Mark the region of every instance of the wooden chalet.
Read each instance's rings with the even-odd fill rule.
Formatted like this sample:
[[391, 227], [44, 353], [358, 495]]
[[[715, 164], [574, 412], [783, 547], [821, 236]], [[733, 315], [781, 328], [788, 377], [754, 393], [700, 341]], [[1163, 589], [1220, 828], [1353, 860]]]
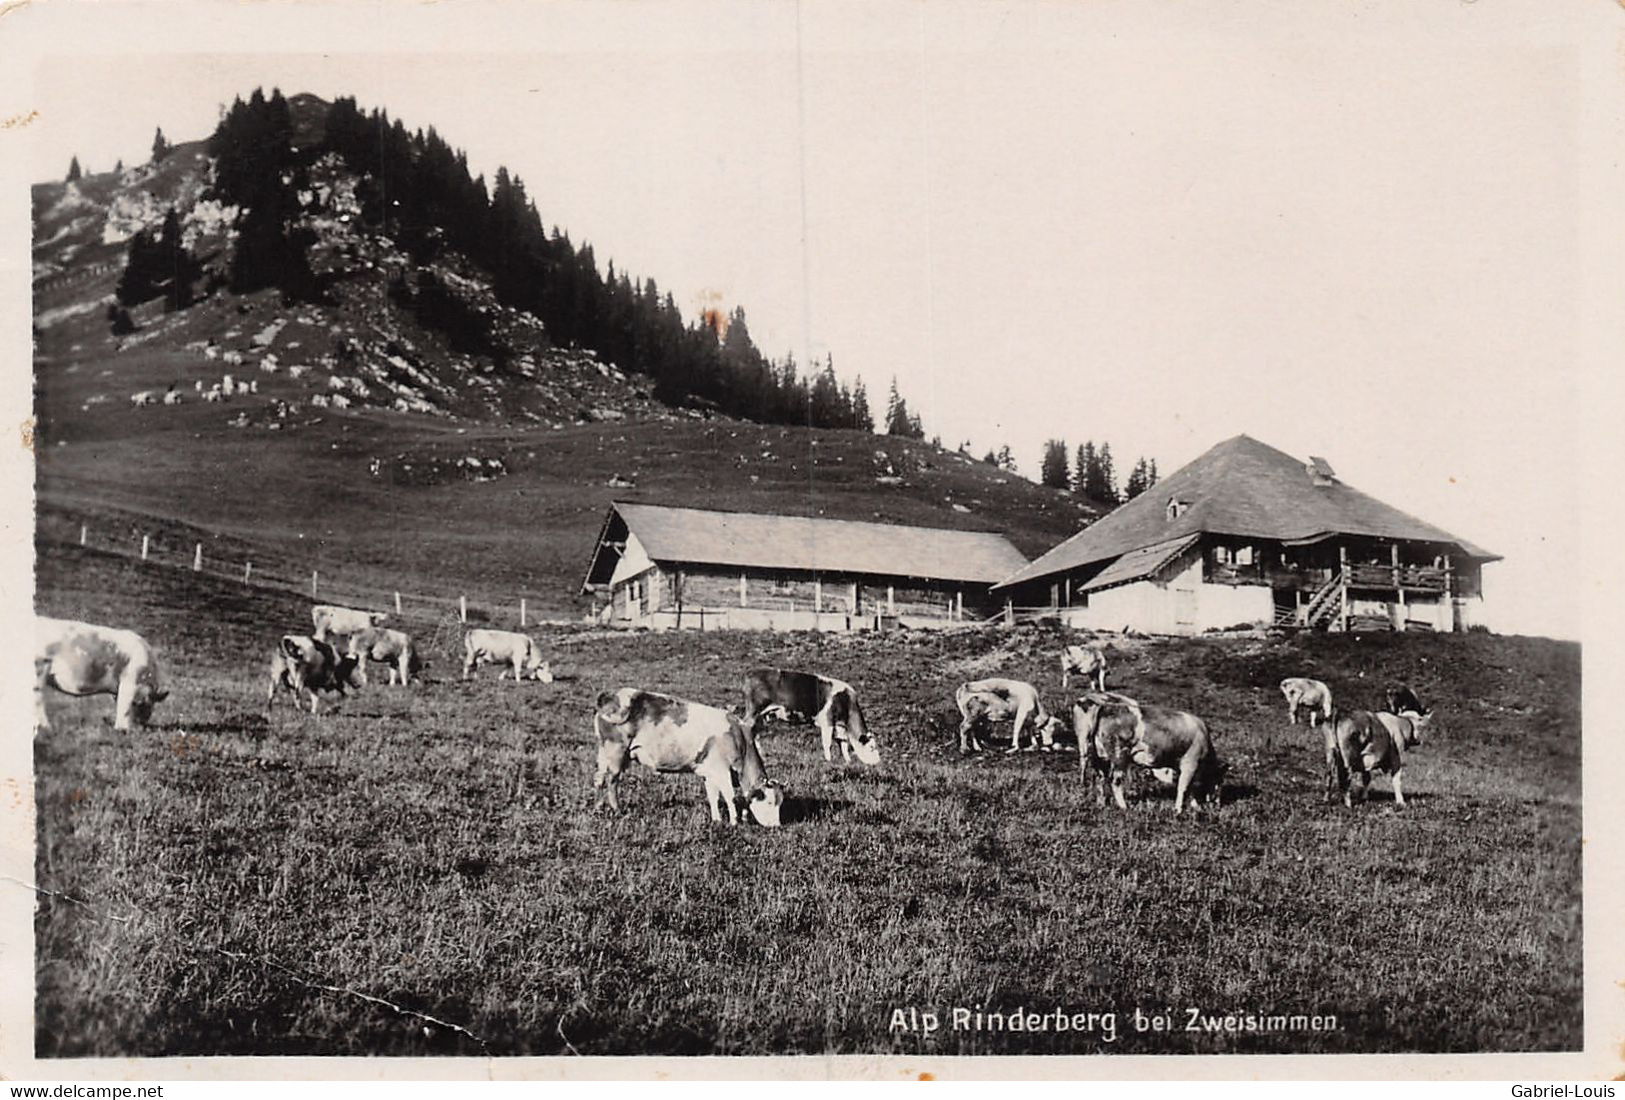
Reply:
[[941, 626], [986, 616], [1003, 604], [990, 595], [991, 585], [1025, 565], [1027, 559], [1000, 534], [817, 518], [756, 514], [613, 502], [598, 538], [582, 589], [600, 600], [595, 617], [607, 624], [665, 629], [860, 629], [886, 625]]
[[1185, 635], [1244, 624], [1270, 624], [1303, 628], [1461, 631], [1471, 624], [1481, 603], [1481, 567], [1500, 557], [1343, 484], [1323, 458], [1297, 459], [1243, 434], [1225, 441], [996, 585], [993, 592], [1011, 607], [1048, 609], [1067, 623], [1082, 628]]

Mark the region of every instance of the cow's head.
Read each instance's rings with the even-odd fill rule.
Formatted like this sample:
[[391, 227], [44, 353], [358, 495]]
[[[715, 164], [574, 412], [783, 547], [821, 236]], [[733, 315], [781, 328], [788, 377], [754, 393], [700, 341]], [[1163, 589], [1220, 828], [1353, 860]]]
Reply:
[[337, 658], [335, 666], [335, 681], [341, 691], [347, 688], [359, 689], [365, 685], [364, 673], [361, 666], [361, 658], [350, 653]]
[[1409, 720], [1409, 732], [1407, 736], [1402, 733], [1402, 744], [1405, 749], [1422, 748], [1424, 730], [1429, 728], [1432, 720], [1431, 712], [1419, 712], [1407, 710], [1400, 713], [1400, 717]]
[[880, 764], [880, 753], [878, 744], [866, 728], [861, 709], [855, 697], [849, 696], [849, 705], [846, 723], [844, 725], [844, 737], [860, 761], [865, 764], [873, 766]]
[[543, 661], [538, 664], [533, 666], [532, 674], [535, 679], [543, 683], [554, 683], [554, 677], [549, 661]]
[[1041, 743], [1046, 750], [1052, 750], [1055, 746], [1055, 738], [1057, 733], [1066, 731], [1066, 723], [1060, 716], [1052, 715], [1038, 725], [1037, 730]]
[[785, 796], [783, 788], [772, 780], [768, 780], [748, 795], [747, 807], [752, 817], [758, 824], [768, 827], [777, 827], [781, 825], [781, 813]]
[[598, 695], [596, 717], [605, 723], [613, 725], [620, 725], [626, 722], [630, 716], [632, 697], [635, 689], [624, 688], [614, 692], [605, 692]]

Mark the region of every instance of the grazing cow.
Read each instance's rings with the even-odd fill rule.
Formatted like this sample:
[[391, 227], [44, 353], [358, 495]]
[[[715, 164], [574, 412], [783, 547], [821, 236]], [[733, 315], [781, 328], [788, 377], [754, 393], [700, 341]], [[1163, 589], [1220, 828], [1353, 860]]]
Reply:
[[[598, 768], [593, 781], [612, 809], [620, 809], [615, 788], [629, 760], [661, 772], [692, 772], [704, 780], [706, 801], [713, 821], [721, 821], [721, 809], [725, 804], [731, 825], [739, 825], [736, 797], [742, 793], [753, 818], [763, 826], [779, 826], [784, 790], [767, 778], [761, 754], [740, 719], [722, 709], [688, 701], [664, 694], [625, 687], [599, 695], [593, 722], [598, 742]], [[740, 779], [736, 794], [735, 775]]]
[[788, 721], [804, 721], [809, 718], [820, 732], [826, 761], [832, 760], [832, 744], [839, 742], [845, 763], [855, 754], [864, 764], [877, 765], [880, 761], [878, 745], [866, 729], [861, 709], [851, 686], [845, 682], [818, 674], [774, 668], [761, 668], [746, 672], [745, 683], [746, 706], [744, 720], [753, 737], [759, 734], [761, 722], [774, 715]]
[[1054, 734], [1063, 722], [1047, 712], [1036, 689], [1029, 683], [1005, 678], [990, 678], [963, 684], [956, 690], [955, 701], [962, 717], [959, 733], [959, 746], [962, 753], [981, 750], [982, 745], [974, 730], [982, 723], [1013, 719], [1011, 747], [1006, 752], [1021, 750], [1022, 734], [1031, 718], [1035, 738], [1028, 751], [1036, 748], [1040, 738], [1046, 750], [1054, 748]]
[[1389, 689], [1386, 693], [1387, 711], [1392, 714], [1413, 713], [1426, 716], [1430, 711], [1407, 685], [1403, 684]]
[[1092, 645], [1084, 646], [1073, 645], [1065, 648], [1061, 654], [1062, 682], [1063, 691], [1069, 686], [1070, 675], [1076, 673], [1084, 676], [1095, 691], [1104, 692], [1107, 667], [1106, 656], [1102, 647]]
[[79, 696], [106, 694], [115, 695], [115, 730], [129, 732], [132, 719], [143, 725], [149, 722], [153, 706], [169, 695], [150, 647], [139, 635], [131, 631], [100, 626], [77, 621], [41, 617], [36, 620], [36, 725], [41, 729], [50, 729], [42, 692], [47, 686], [65, 694]]
[[1330, 802], [1340, 790], [1345, 806], [1352, 806], [1355, 800], [1366, 801], [1373, 771], [1384, 771], [1391, 777], [1395, 804], [1403, 808], [1402, 772], [1406, 753], [1422, 746], [1421, 733], [1430, 721], [1430, 715], [1410, 710], [1403, 713], [1356, 711], [1341, 715], [1325, 729], [1326, 778], [1325, 797]]
[[349, 635], [376, 625], [388, 618], [387, 613], [367, 611], [331, 605], [315, 605], [312, 609], [312, 618], [315, 638], [325, 641], [330, 635]]
[[1318, 724], [1317, 714], [1329, 720], [1333, 714], [1332, 694], [1328, 686], [1321, 681], [1297, 677], [1281, 680], [1280, 687], [1288, 706], [1290, 724], [1296, 724], [1296, 718], [1300, 705], [1308, 710], [1308, 722], [1312, 728]]
[[178, 405], [182, 403], [182, 394], [174, 390], [170, 390], [165, 393], [162, 398], [163, 405]]
[[425, 669], [428, 665], [417, 652], [410, 636], [399, 630], [377, 627], [368, 627], [350, 635], [347, 654], [358, 659], [356, 673], [360, 684], [367, 684], [366, 665], [369, 660], [388, 665], [388, 683], [393, 686], [398, 678], [403, 686], [408, 684], [412, 675]]
[[1103, 780], [1109, 779], [1114, 799], [1120, 809], [1126, 810], [1125, 784], [1130, 765], [1147, 768], [1163, 783], [1176, 783], [1175, 814], [1181, 814], [1187, 797], [1206, 802], [1216, 813], [1221, 803], [1225, 767], [1217, 755], [1205, 723], [1191, 713], [1142, 703], [1116, 693], [1087, 693], [1074, 703], [1074, 725], [1078, 736], [1081, 768], [1086, 780], [1092, 779], [1104, 805]]
[[131, 401], [134, 406], [150, 406], [156, 404], [157, 398], [153, 391], [140, 391], [131, 395]]
[[225, 399], [221, 390], [216, 386], [203, 392], [203, 400], [208, 403], [220, 403]]
[[295, 698], [296, 706], [300, 692], [308, 693], [312, 715], [319, 712], [319, 692], [333, 692], [342, 696], [348, 688], [360, 688], [365, 681], [358, 675], [359, 657], [341, 654], [323, 640], [306, 635], [285, 635], [281, 639], [269, 667], [270, 678], [266, 707], [270, 711], [279, 687], [285, 687]]
[[[528, 635], [515, 632], [487, 629], [474, 629], [467, 633], [464, 640], [465, 658], [462, 679], [469, 679], [474, 669], [488, 662], [511, 665], [516, 683], [523, 678], [532, 678], [544, 683], [552, 683], [554, 679], [549, 662], [542, 660], [538, 643]], [[508, 674], [505, 668], [499, 675], [500, 680]]]

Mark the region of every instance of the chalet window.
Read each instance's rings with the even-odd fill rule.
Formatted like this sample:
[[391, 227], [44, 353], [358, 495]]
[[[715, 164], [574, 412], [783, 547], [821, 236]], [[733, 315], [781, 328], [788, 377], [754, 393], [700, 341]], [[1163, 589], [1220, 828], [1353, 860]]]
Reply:
[[1230, 548], [1226, 546], [1220, 545], [1214, 548], [1214, 560], [1216, 564], [1225, 565], [1232, 563], [1232, 552]]
[[1170, 498], [1167, 504], [1166, 515], [1167, 520], [1171, 521], [1177, 518], [1185, 512], [1189, 507], [1189, 502], [1180, 500], [1177, 498]]
[[793, 584], [792, 580], [788, 577], [781, 576], [773, 578], [772, 585], [773, 591], [777, 593], [783, 593], [791, 591]]
[[1250, 566], [1254, 564], [1254, 548], [1250, 545], [1239, 548], [1235, 553], [1235, 564], [1242, 566]]

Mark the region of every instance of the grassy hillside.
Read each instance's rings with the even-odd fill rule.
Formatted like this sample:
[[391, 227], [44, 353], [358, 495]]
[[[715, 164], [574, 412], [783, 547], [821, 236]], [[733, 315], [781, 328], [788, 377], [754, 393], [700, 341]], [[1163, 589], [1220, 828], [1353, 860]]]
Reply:
[[[358, 996], [362, 993], [469, 1028], [491, 1053], [1089, 1053], [1566, 1050], [1581, 1045], [1579, 651], [1569, 644], [1486, 636], [1368, 635], [1113, 641], [1113, 685], [1147, 700], [1186, 706], [1210, 719], [1233, 784], [1220, 817], [1176, 820], [1165, 792], [1147, 791], [1126, 815], [1086, 798], [1074, 754], [957, 755], [952, 689], [960, 680], [999, 672], [1032, 679], [1058, 705], [1057, 634], [1033, 630], [873, 636], [545, 633], [558, 683], [456, 682], [454, 635], [431, 638], [432, 683], [410, 691], [375, 687], [317, 719], [282, 704], [265, 717], [260, 655], [278, 631], [308, 623], [305, 600], [62, 545], [40, 561], [42, 610], [133, 625], [159, 646], [176, 688], [146, 732], [114, 734], [108, 700], [48, 699], [57, 728], [35, 740], [39, 883], [61, 895], [42, 896], [36, 919], [40, 1055], [479, 1053], [480, 1043]], [[810, 728], [777, 729], [763, 738], [769, 769], [791, 793], [781, 831], [711, 826], [692, 778], [632, 773], [618, 817], [592, 807], [590, 709], [599, 690], [630, 683], [728, 704], [744, 668], [761, 661], [820, 668], [855, 683], [886, 754], [880, 769], [824, 765]], [[1327, 679], [1346, 706], [1375, 704], [1390, 681], [1408, 680], [1437, 708], [1438, 728], [1407, 771], [1408, 808], [1396, 811], [1381, 780], [1373, 803], [1353, 811], [1321, 802], [1319, 734], [1286, 725], [1276, 681], [1291, 673]], [[1133, 1010], [1335, 1014], [1338, 1028], [1323, 1033], [1134, 1033]], [[952, 1032], [945, 1023], [952, 1008], [1117, 1013], [1117, 1035]], [[931, 1038], [888, 1029], [896, 1007], [937, 1011], [945, 1026]]]

